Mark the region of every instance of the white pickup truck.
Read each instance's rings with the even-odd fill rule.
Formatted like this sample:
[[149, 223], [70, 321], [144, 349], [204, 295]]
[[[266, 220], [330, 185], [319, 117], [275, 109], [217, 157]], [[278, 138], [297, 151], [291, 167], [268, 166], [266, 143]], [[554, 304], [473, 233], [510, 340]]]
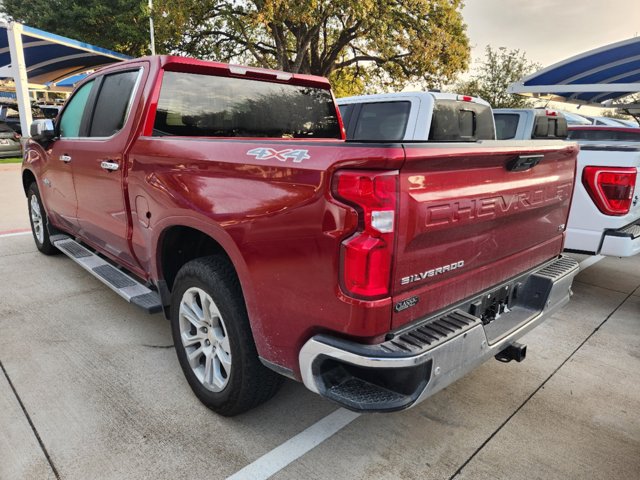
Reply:
[[398, 93], [356, 96], [337, 99], [348, 140], [384, 142], [415, 141], [444, 142], [463, 139], [468, 141], [491, 140], [496, 139], [491, 107], [486, 101], [475, 97], [437, 92], [402, 92]]
[[[578, 140], [580, 147], [572, 205], [567, 227], [565, 249], [573, 252], [623, 257], [640, 253], [640, 203], [638, 191], [640, 187], [640, 141], [600, 140], [596, 141]], [[567, 136], [567, 126], [562, 114], [553, 110], [537, 109], [495, 109], [494, 114], [498, 139], [526, 140], [531, 139], [546, 139]]]

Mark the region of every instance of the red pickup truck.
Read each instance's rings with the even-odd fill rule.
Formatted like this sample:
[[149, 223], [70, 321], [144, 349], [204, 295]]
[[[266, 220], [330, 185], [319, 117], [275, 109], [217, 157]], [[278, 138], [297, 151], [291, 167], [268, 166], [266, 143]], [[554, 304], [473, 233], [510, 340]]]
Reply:
[[238, 415], [274, 395], [283, 375], [303, 382], [308, 388], [341, 405], [359, 411], [392, 411], [406, 408], [440, 390], [489, 357], [521, 360], [526, 350], [516, 340], [568, 302], [577, 262], [561, 256], [574, 176], [577, 146], [563, 142], [495, 142], [492, 116], [465, 98], [435, 102], [432, 124], [439, 140], [424, 142], [345, 141], [344, 129], [327, 79], [167, 56], [136, 59], [99, 70], [78, 86], [54, 123], [34, 123], [24, 156], [22, 176], [36, 245], [45, 255], [61, 251], [134, 305], [169, 316], [179, 362], [195, 394], [208, 407], [224, 415]]

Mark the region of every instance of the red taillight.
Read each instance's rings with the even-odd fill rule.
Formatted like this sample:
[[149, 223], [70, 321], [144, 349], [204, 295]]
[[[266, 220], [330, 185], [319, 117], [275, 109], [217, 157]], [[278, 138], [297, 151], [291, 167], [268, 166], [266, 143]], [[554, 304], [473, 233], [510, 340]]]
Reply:
[[394, 245], [394, 233], [397, 198], [397, 172], [353, 171], [341, 171], [336, 174], [334, 182], [334, 193], [338, 198], [355, 207], [359, 216], [359, 231], [343, 242], [341, 255], [342, 269], [342, 288], [355, 296], [369, 299], [382, 297], [389, 294], [389, 288]]
[[462, 95], [458, 95], [457, 98], [458, 101], [471, 102], [473, 102], [474, 98], [471, 96]]
[[583, 183], [591, 197], [600, 211], [608, 215], [625, 215], [629, 212], [632, 202], [637, 175], [637, 170], [634, 168], [613, 168], [592, 166], [584, 167], [583, 176]]
[[558, 116], [558, 113], [556, 111], [552, 110], [546, 110], [545, 112], [546, 116]]

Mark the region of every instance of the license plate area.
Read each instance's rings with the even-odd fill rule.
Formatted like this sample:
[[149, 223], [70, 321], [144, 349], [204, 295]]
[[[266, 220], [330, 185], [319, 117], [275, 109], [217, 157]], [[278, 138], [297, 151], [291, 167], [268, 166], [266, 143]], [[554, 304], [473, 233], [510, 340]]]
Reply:
[[518, 284], [507, 284], [486, 293], [479, 299], [471, 303], [469, 313], [481, 319], [483, 324], [487, 325], [501, 317], [501, 316], [510, 312], [512, 308]]

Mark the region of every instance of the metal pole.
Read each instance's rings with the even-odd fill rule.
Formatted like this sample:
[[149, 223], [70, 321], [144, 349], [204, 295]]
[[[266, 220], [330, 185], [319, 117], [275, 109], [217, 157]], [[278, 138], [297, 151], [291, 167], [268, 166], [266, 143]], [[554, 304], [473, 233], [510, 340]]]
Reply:
[[16, 95], [20, 117], [20, 121], [23, 137], [30, 137], [30, 126], [32, 122], [32, 114], [27, 74], [22, 39], [22, 24], [11, 22], [8, 27], [7, 31], [10, 51], [12, 75], [15, 83]]
[[155, 38], [154, 31], [153, 14], [152, 16], [153, 8], [153, 0], [148, 0], [148, 4], [150, 13], [149, 19], [150, 27], [150, 44], [151, 54], [155, 56]]

